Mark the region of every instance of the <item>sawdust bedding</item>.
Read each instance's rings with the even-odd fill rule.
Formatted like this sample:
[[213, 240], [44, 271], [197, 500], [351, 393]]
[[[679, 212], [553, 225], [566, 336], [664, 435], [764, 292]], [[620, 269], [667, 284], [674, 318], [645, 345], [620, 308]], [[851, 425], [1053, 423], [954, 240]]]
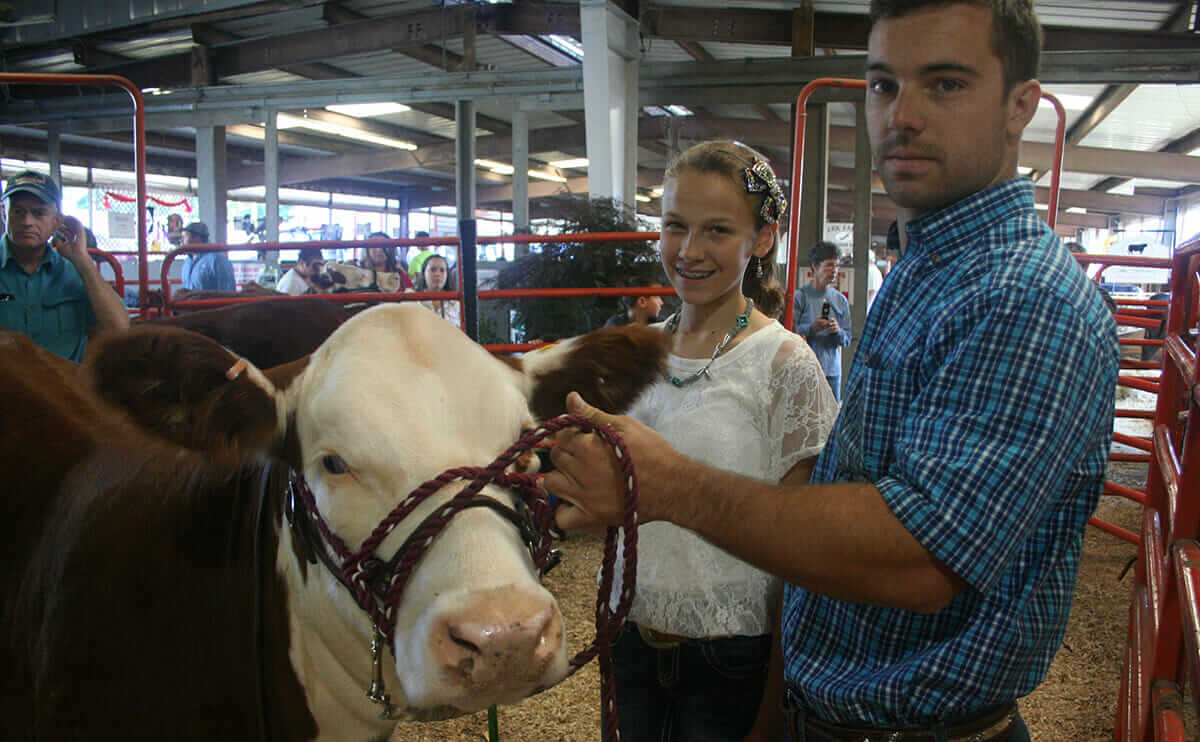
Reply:
[[[1117, 580], [1136, 548], [1090, 527], [1086, 536], [1076, 593], [1064, 642], [1042, 686], [1020, 702], [1021, 711], [1036, 742], [1088, 742], [1112, 739], [1132, 577]], [[500, 739], [518, 742], [596, 742], [599, 738], [599, 675], [595, 661], [573, 677], [540, 695], [499, 711]], [[596, 537], [573, 535], [564, 545], [566, 559], [545, 580], [560, 602], [568, 628], [568, 652], [575, 653], [592, 641], [596, 591], [594, 574], [603, 556], [603, 540]], [[400, 725], [391, 742], [454, 742], [487, 740], [486, 712], [445, 722]], [[1103, 519], [1136, 532], [1140, 518], [1140, 506], [1120, 498], [1104, 497], [1096, 514]], [[1145, 465], [1113, 464], [1109, 477], [1125, 486], [1144, 487]]]

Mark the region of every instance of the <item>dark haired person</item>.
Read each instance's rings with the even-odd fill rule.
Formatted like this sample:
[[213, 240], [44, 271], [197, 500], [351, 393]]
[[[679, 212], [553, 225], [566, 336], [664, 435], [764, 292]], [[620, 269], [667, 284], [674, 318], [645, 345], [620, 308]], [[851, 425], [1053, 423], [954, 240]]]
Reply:
[[360, 262], [361, 267], [371, 270], [377, 273], [388, 273], [397, 274], [399, 281], [399, 290], [403, 291], [414, 289], [414, 283], [408, 272], [403, 267], [397, 256], [397, 250], [395, 245], [372, 245], [371, 242], [377, 242], [391, 239], [385, 232], [373, 232], [368, 237], [368, 241], [364, 246], [364, 256]]
[[3, 195], [7, 205], [6, 233], [0, 239], [0, 329], [17, 331], [29, 336], [39, 347], [76, 362], [82, 361], [89, 335], [94, 331], [129, 328], [129, 318], [121, 299], [103, 279], [96, 264], [87, 251], [87, 231], [78, 220], [61, 214], [61, 192], [53, 177], [27, 170], [8, 179]]
[[[604, 327], [613, 327], [631, 324], [649, 324], [656, 322], [664, 304], [663, 296], [627, 296], [621, 298], [622, 310], [613, 315], [605, 322]], [[633, 287], [662, 287], [661, 282], [653, 279], [636, 279], [629, 284]]]
[[[1119, 360], [1116, 327], [1093, 285], [1034, 209], [1034, 184], [1016, 173], [1020, 136], [1039, 106], [1040, 86], [1036, 79], [1040, 33], [1030, 0], [963, 2], [873, 2], [868, 48], [866, 115], [876, 168], [899, 213], [892, 231], [903, 253], [876, 298], [849, 373], [841, 412], [807, 486], [778, 486], [721, 472], [677, 452], [653, 431], [628, 418], [603, 415], [571, 395], [568, 408], [617, 427], [637, 464], [641, 523], [669, 520], [786, 581], [781, 622], [782, 668], [794, 740], [1029, 740], [1015, 702], [1041, 683], [1064, 635], [1087, 520], [1100, 498], [1111, 440], [1113, 401]], [[560, 526], [621, 522], [621, 475], [609, 447], [593, 435], [561, 435], [545, 488], [576, 505], [559, 510]]]
[[296, 263], [280, 280], [276, 287], [277, 291], [294, 296], [317, 292], [317, 288], [311, 282], [312, 277], [321, 270], [324, 260], [321, 250], [316, 248], [305, 248], [300, 250]]
[[839, 254], [835, 243], [823, 241], [813, 246], [809, 253], [809, 262], [812, 272], [811, 283], [797, 290], [794, 301], [794, 331], [805, 338], [816, 354], [836, 399], [841, 402], [842, 348], [850, 344], [852, 338], [850, 306], [846, 297], [836, 289]]
[[[190, 254], [184, 265], [182, 275], [182, 288], [194, 291], [219, 291], [232, 292], [237, 290], [233, 267], [227, 253], [217, 251]], [[185, 227], [182, 236], [182, 246], [193, 244], [207, 244], [210, 240], [208, 227], [203, 222], [192, 222]]]

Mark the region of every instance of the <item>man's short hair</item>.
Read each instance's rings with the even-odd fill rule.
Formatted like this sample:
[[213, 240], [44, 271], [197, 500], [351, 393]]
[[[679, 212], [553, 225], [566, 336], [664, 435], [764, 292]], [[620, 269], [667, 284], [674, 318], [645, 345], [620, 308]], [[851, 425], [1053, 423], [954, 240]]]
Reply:
[[415, 233], [414, 238], [427, 238], [431, 235], [426, 231], [421, 230]]
[[1006, 94], [1016, 83], [1036, 78], [1038, 74], [1040, 53], [1043, 39], [1041, 27], [1034, 12], [1032, 0], [870, 0], [869, 15], [872, 26], [881, 19], [894, 19], [923, 8], [964, 4], [977, 6], [990, 10], [992, 18], [991, 45], [993, 53], [1001, 60], [1004, 70], [1004, 87]]
[[323, 254], [319, 248], [304, 248], [299, 251], [298, 258], [298, 262], [312, 263], [313, 261], [324, 262]]
[[198, 243], [209, 243], [209, 231], [207, 226], [202, 222], [192, 222], [183, 229], [192, 235]]
[[2, 198], [7, 201], [15, 193], [28, 193], [44, 203], [51, 204], [59, 208], [61, 201], [61, 192], [58, 184], [52, 176], [28, 170], [16, 174], [8, 179]]
[[[641, 288], [652, 287], [660, 287], [664, 285], [660, 279], [652, 277], [639, 276], [629, 281], [628, 286]], [[620, 300], [621, 305], [627, 310], [633, 308], [639, 298], [646, 298], [643, 296], [623, 296]]]
[[368, 234], [368, 239], [391, 239], [391, 237], [385, 232], [380, 231], [376, 231]]
[[829, 259], [838, 259], [840, 255], [839, 251], [836, 245], [829, 241], [819, 241], [810, 249], [809, 256], [809, 263], [810, 267], [815, 267]]

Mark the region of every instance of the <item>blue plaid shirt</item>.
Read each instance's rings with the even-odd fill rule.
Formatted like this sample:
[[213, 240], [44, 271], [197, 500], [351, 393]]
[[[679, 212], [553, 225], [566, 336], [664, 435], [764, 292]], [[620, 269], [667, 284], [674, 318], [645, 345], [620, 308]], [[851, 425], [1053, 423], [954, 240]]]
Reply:
[[811, 714], [834, 723], [879, 726], [918, 725], [965, 714], [1028, 694], [1043, 679], [1065, 631], [1085, 525], [1101, 494], [1110, 443], [1119, 356], [1115, 324], [1092, 283], [1034, 209], [1034, 186], [1024, 178], [997, 185], [907, 223], [908, 249], [883, 284], [870, 313], [848, 377], [844, 405], [813, 474], [813, 482], [873, 481], [894, 515], [930, 552], [968, 584], [946, 608], [933, 615], [839, 601], [788, 585], [782, 619], [786, 678]]

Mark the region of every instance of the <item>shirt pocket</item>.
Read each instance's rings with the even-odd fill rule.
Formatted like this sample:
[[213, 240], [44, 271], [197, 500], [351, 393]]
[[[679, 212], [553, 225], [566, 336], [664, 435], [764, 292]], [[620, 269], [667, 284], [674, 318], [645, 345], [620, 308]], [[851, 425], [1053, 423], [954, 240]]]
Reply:
[[45, 313], [43, 328], [49, 332], [53, 332], [63, 335], [73, 335], [77, 336], [86, 333], [87, 327], [87, 305], [85, 297], [73, 296], [61, 296], [43, 299], [43, 309]]
[[920, 390], [921, 358], [916, 353], [891, 361], [879, 358], [868, 359], [857, 379], [857, 393], [853, 402], [847, 399], [848, 408], [842, 412], [854, 426], [853, 437], [854, 444], [847, 449], [845, 465], [849, 471], [869, 481], [875, 481], [889, 473], [895, 461], [895, 445], [900, 428], [912, 411], [912, 405]]

